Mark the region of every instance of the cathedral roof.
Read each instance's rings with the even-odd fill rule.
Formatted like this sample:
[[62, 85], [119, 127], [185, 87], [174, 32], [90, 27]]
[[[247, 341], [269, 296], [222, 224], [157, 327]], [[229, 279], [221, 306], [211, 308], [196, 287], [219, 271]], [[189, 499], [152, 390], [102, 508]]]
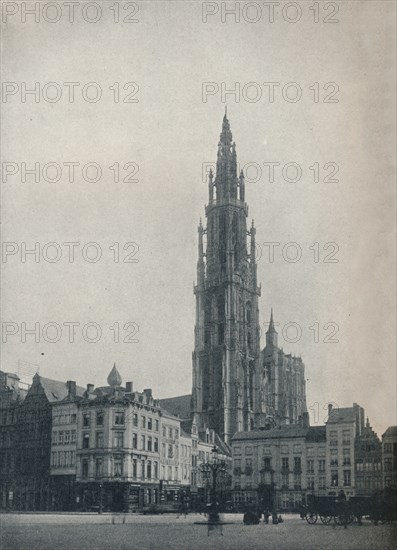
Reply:
[[191, 414], [191, 401], [192, 395], [188, 393], [187, 395], [177, 396], [172, 398], [160, 399], [160, 406], [168, 411], [173, 415], [182, 419], [189, 419]]
[[116, 367], [116, 366], [115, 362], [114, 365], [108, 376], [107, 381], [110, 386], [121, 386], [122, 382], [122, 379], [120, 374]]

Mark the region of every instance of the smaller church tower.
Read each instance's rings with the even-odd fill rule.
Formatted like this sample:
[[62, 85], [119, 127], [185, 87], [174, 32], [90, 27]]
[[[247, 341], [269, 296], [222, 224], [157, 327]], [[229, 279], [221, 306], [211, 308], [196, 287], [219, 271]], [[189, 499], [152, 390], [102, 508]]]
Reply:
[[273, 317], [273, 308], [271, 308], [271, 315], [270, 320], [269, 327], [266, 333], [266, 347], [271, 348], [277, 348], [278, 346], [278, 334], [276, 330], [275, 329]]

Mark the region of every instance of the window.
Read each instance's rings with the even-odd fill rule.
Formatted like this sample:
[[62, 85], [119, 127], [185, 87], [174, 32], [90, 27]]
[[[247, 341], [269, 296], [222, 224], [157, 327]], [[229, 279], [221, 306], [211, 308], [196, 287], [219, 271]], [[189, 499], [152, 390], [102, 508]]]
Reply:
[[132, 436], [132, 447], [133, 449], [137, 449], [138, 445], [137, 440], [138, 437], [136, 433], [133, 433]]
[[158, 432], [159, 430], [159, 422], [156, 418], [155, 423], [155, 431]]
[[350, 448], [344, 448], [343, 451], [343, 465], [350, 465], [351, 463], [350, 452]]
[[301, 451], [301, 445], [299, 444], [295, 444], [293, 447], [294, 454], [295, 453], [300, 453]]
[[65, 432], [61, 431], [60, 430], [58, 438], [58, 442], [59, 444], [63, 444], [64, 434], [64, 433]]
[[141, 425], [142, 429], [146, 429], [146, 418], [145, 416], [141, 416]]
[[158, 477], [158, 463], [159, 462], [155, 461], [153, 463], [153, 475], [154, 479], [157, 479]]
[[71, 414], [71, 423], [74, 423], [72, 424], [76, 423], [77, 419], [77, 417], [75, 413], [73, 414]]
[[123, 475], [123, 461], [122, 457], [115, 457], [114, 460], [114, 477], [122, 477]]
[[135, 479], [137, 476], [137, 459], [133, 459], [132, 462], [132, 474]]
[[89, 478], [88, 477], [88, 459], [86, 458], [85, 457], [82, 461], [82, 475], [83, 479]]
[[104, 413], [102, 411], [98, 411], [96, 414], [96, 422], [97, 426], [103, 426], [104, 417]]
[[76, 430], [71, 430], [71, 443], [75, 443], [76, 441]]
[[344, 470], [343, 473], [343, 485], [346, 486], [350, 486], [351, 484], [351, 471], [349, 470]]
[[104, 444], [103, 432], [96, 432], [96, 447], [98, 448], [102, 448]]
[[174, 445], [170, 444], [168, 446], [168, 458], [173, 458], [173, 446]]
[[392, 453], [392, 444], [390, 443], [385, 443], [383, 447], [384, 454], [385, 453]]
[[245, 454], [248, 455], [252, 455], [252, 446], [246, 446], [245, 449]]
[[329, 444], [332, 446], [337, 446], [338, 444], [338, 435], [336, 430], [331, 430], [330, 433], [330, 440]]
[[338, 450], [336, 449], [331, 449], [330, 452], [330, 465], [333, 466], [337, 466], [338, 464]]
[[269, 471], [270, 469], [271, 471], [271, 459], [270, 457], [266, 457], [263, 459], [264, 463], [264, 469]]
[[134, 413], [132, 418], [133, 420], [133, 426], [136, 427], [138, 426], [138, 415], [135, 413]]
[[263, 450], [263, 454], [268, 455], [266, 454], [271, 454], [271, 447], [269, 446], [265, 446]]
[[122, 432], [115, 432], [114, 437], [114, 446], [118, 448], [122, 448], [124, 445], [124, 433]]
[[141, 450], [146, 450], [146, 440], [145, 435], [141, 435]]
[[150, 479], [151, 479], [152, 475], [152, 464], [150, 460], [148, 460], [147, 463], [147, 478]]
[[338, 476], [338, 472], [336, 471], [331, 471], [331, 486], [333, 487], [337, 487], [339, 483]]
[[307, 479], [307, 488], [310, 490], [314, 490], [314, 477], [310, 476]]
[[67, 429], [64, 433], [64, 444], [69, 444], [70, 440], [70, 431], [68, 430]]
[[166, 428], [164, 425], [162, 429], [162, 434], [165, 439], [166, 436]]
[[115, 415], [114, 420], [115, 425], [124, 425], [124, 412], [118, 411], [114, 413], [116, 414]]
[[169, 438], [171, 438], [172, 440], [173, 436], [173, 432], [172, 428], [169, 428], [168, 430], [168, 434]]
[[89, 448], [89, 444], [90, 438], [89, 433], [88, 435], [87, 433], [83, 435], [83, 449], [87, 449]]
[[308, 460], [307, 463], [307, 472], [312, 474], [313, 472], [314, 474], [314, 460]]
[[387, 473], [388, 472], [392, 471], [392, 458], [390, 457], [385, 457], [384, 460], [384, 469]]
[[324, 476], [320, 476], [319, 479], [319, 490], [325, 490], [326, 488], [326, 477]]
[[289, 470], [289, 458], [287, 457], [283, 457], [282, 460], [282, 470], [287, 471]]
[[75, 451], [71, 451], [70, 454], [70, 465], [73, 466], [75, 465]]
[[289, 449], [287, 445], [281, 445], [281, 453], [283, 454], [287, 454], [289, 453]]
[[148, 437], [147, 445], [147, 449], [148, 451], [152, 451], [152, 437]]
[[172, 480], [172, 466], [168, 466], [167, 469], [167, 478], [168, 480]]
[[141, 478], [144, 479], [145, 477], [145, 459], [142, 459], [141, 462]]
[[96, 478], [100, 478], [102, 475], [102, 460], [101, 458], [97, 458], [95, 462], [95, 476]]
[[51, 465], [55, 467], [56, 465], [56, 452], [52, 452], [51, 455]]
[[89, 427], [90, 425], [90, 413], [83, 413], [83, 427]]
[[154, 452], [158, 452], [159, 450], [159, 445], [158, 438], [154, 438]]
[[319, 472], [325, 472], [325, 460], [321, 459], [319, 461]]
[[148, 430], [152, 430], [153, 424], [152, 418], [150, 417], [148, 417], [147, 422], [147, 428]]
[[342, 432], [342, 444], [345, 445], [350, 445], [350, 440], [351, 434], [350, 429], [344, 429]]
[[[56, 445], [58, 441], [58, 433], [57, 431], [53, 431], [52, 436], [52, 441], [53, 445]], [[3, 438], [2, 445], [3, 447], [4, 445], [4, 440]], [[4, 434], [3, 434], [1, 435], [6, 435]]]
[[179, 430], [177, 429], [175, 429], [175, 438], [177, 439], [179, 436]]
[[301, 472], [301, 458], [299, 457], [294, 457], [294, 471], [297, 472]]

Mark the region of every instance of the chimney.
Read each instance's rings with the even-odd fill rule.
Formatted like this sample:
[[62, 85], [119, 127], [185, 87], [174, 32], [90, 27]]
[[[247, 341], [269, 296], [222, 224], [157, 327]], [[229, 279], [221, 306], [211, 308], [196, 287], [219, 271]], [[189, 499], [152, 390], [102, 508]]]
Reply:
[[144, 393], [149, 397], [152, 397], [152, 389], [150, 388], [148, 389], [144, 389], [143, 392]]
[[328, 406], [328, 415], [329, 417], [332, 411], [333, 407], [332, 403], [329, 403]]
[[126, 382], [126, 392], [128, 393], [132, 393], [133, 391], [133, 382]]
[[87, 393], [90, 394], [92, 393], [94, 388], [94, 384], [87, 384]]
[[73, 397], [77, 396], [76, 395], [76, 382], [74, 381], [68, 380], [66, 383], [68, 390], [68, 396]]
[[303, 428], [308, 428], [310, 427], [309, 414], [308, 412], [303, 412], [302, 418], [302, 422]]

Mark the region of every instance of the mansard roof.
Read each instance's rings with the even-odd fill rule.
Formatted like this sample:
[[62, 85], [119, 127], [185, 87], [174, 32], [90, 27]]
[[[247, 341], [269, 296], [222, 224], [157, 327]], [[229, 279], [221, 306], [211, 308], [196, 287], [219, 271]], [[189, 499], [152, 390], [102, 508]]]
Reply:
[[189, 419], [191, 415], [191, 401], [192, 395], [188, 394], [186, 395], [178, 396], [171, 398], [160, 399], [160, 406], [171, 413], [173, 415], [181, 419]]
[[289, 425], [282, 425], [278, 427], [267, 430], [254, 430], [250, 431], [238, 432], [233, 436], [232, 441], [241, 440], [248, 440], [252, 439], [257, 440], [273, 439], [284, 438], [305, 438], [310, 428], [305, 428], [297, 424], [291, 424]]
[[330, 413], [328, 418], [327, 423], [352, 422], [356, 421], [357, 414], [353, 407], [346, 408], [336, 408], [332, 409]]
[[315, 443], [320, 442], [325, 442], [326, 440], [326, 427], [324, 426], [317, 426], [313, 427], [309, 427], [306, 436], [306, 441]]

